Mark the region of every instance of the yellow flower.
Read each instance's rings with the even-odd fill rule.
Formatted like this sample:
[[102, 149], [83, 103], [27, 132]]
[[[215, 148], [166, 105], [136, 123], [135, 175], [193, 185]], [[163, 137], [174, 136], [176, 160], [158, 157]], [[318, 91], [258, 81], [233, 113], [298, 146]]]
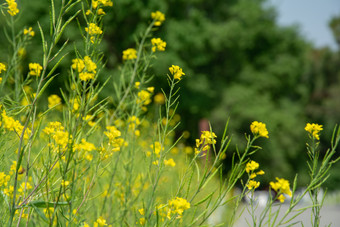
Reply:
[[94, 227], [96, 227], [101, 226], [99, 227], [106, 226], [107, 225], [106, 220], [102, 217], [101, 216], [96, 220], [98, 221], [94, 222]]
[[10, 175], [6, 175], [4, 172], [0, 172], [0, 187], [4, 186], [2, 185], [7, 186], [7, 184], [10, 179]]
[[24, 31], [24, 35], [28, 35], [27, 34], [32, 37], [36, 34], [35, 33], [32, 29], [32, 27], [29, 27], [29, 29], [27, 29], [25, 27]]
[[79, 71], [77, 72], [82, 72], [85, 67], [85, 64], [83, 60], [81, 59], [73, 59], [72, 62], [73, 63], [71, 67], [72, 67], [72, 69]]
[[159, 92], [161, 93], [157, 93], [154, 97], [154, 101], [156, 104], [163, 105], [165, 102], [165, 98], [163, 94], [164, 93]]
[[167, 43], [162, 40], [163, 39], [157, 38], [153, 38], [152, 40], [151, 38], [152, 47], [152, 51], [155, 52], [156, 50], [161, 51], [165, 51], [166, 44]]
[[89, 56], [85, 56], [84, 58], [84, 62], [86, 67], [86, 70], [89, 72], [96, 73], [97, 65], [93, 62]]
[[5, 64], [0, 62], [0, 73], [3, 73], [1, 72], [6, 71], [6, 65]]
[[186, 210], [190, 208], [190, 204], [186, 199], [177, 197], [176, 198], [169, 201], [168, 204], [168, 205], [170, 209], [168, 212], [167, 218], [170, 219], [171, 219], [171, 214], [174, 214], [179, 216], [176, 218], [181, 218], [183, 214], [184, 210]]
[[123, 60], [132, 60], [137, 58], [137, 53], [136, 49], [133, 48], [129, 48], [123, 51]]
[[19, 14], [19, 11], [17, 7], [17, 2], [16, 4], [15, 0], [6, 0], [7, 4], [8, 4], [8, 8], [7, 12], [12, 16], [15, 16], [18, 12]]
[[259, 163], [258, 163], [254, 161], [251, 161], [247, 163], [246, 166], [246, 172], [248, 173], [253, 171], [259, 168]]
[[248, 189], [250, 190], [258, 188], [260, 186], [260, 182], [255, 181], [253, 180], [249, 180], [248, 184], [247, 185]]
[[266, 130], [266, 125], [264, 123], [256, 121], [252, 122], [252, 123], [250, 127], [252, 133], [256, 136], [265, 137], [265, 138], [269, 138], [267, 128]]
[[312, 124], [308, 123], [307, 124], [305, 128], [305, 130], [311, 134], [313, 138], [317, 139], [317, 140], [321, 139], [319, 137], [319, 132], [323, 130], [323, 126], [321, 125], [320, 125], [313, 123]]
[[285, 197], [282, 193], [278, 198], [281, 203], [283, 203], [285, 199]]
[[288, 194], [286, 195], [292, 196], [292, 191], [291, 193], [289, 181], [282, 178], [276, 178], [277, 182], [270, 182], [270, 184], [271, 188], [275, 190], [276, 192], [281, 193]]
[[168, 166], [175, 167], [176, 165], [175, 161], [171, 158], [167, 160], [165, 158], [164, 163], [167, 167]]
[[139, 215], [145, 215], [145, 212], [144, 208], [142, 208], [137, 211], [141, 214]]
[[63, 180], [62, 179], [61, 184], [63, 187], [67, 187], [68, 186], [70, 182], [69, 181], [65, 181]]
[[154, 21], [155, 19], [155, 21], [154, 25], [156, 26], [160, 26], [165, 20], [165, 15], [159, 11], [155, 11], [157, 12], [153, 12], [151, 13], [151, 17]]
[[140, 218], [139, 221], [140, 226], [141, 225], [145, 225], [146, 219], [144, 218]]
[[147, 105], [151, 103], [151, 93], [145, 90], [140, 90], [142, 91], [138, 92], [137, 96], [138, 96], [136, 103], [139, 104], [143, 105]]
[[49, 96], [48, 99], [48, 108], [51, 108], [55, 106], [60, 105], [62, 100], [61, 99], [58, 95], [53, 94]]
[[98, 27], [95, 23], [91, 23], [88, 25], [89, 26], [85, 28], [85, 30], [90, 36], [99, 35], [103, 33], [100, 27]]
[[39, 77], [41, 73], [42, 67], [39, 63], [29, 63], [29, 68], [30, 72], [29, 73], [30, 75]]
[[174, 78], [175, 79], [181, 80], [182, 75], [186, 75], [185, 74], [180, 67], [176, 65], [172, 65], [169, 69], [169, 70], [172, 76], [173, 74]]
[[86, 72], [82, 72], [80, 73], [79, 74], [79, 79], [83, 81], [88, 81], [86, 80], [94, 79], [94, 75], [95, 76], [93, 73]]

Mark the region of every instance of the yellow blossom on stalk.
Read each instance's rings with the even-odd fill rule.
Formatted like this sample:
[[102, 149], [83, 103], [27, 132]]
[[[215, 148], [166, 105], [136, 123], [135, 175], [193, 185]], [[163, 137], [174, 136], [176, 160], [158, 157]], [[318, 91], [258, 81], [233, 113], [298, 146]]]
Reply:
[[27, 182], [27, 184], [24, 182], [22, 182], [19, 189], [18, 188], [18, 192], [23, 193], [26, 187], [26, 191], [27, 190], [34, 188], [31, 186], [29, 182]]
[[25, 28], [23, 33], [25, 34], [23, 35], [28, 35], [32, 37], [36, 34], [35, 33], [32, 28], [33, 27], [29, 27], [29, 29], [27, 29]]
[[135, 82], [135, 88], [138, 89], [140, 88], [140, 82]]
[[0, 62], [0, 73], [3, 73], [1, 72], [6, 71], [6, 65], [5, 64]]
[[103, 33], [100, 27], [98, 27], [95, 23], [91, 23], [88, 25], [89, 26], [85, 28], [85, 31], [91, 36], [99, 35]]
[[163, 94], [164, 93], [159, 92], [161, 93], [157, 93], [154, 97], [154, 101], [156, 104], [163, 105], [165, 102], [165, 98]]
[[166, 44], [167, 43], [162, 40], [163, 39], [157, 38], [153, 38], [151, 39], [152, 47], [152, 51], [155, 52], [157, 51], [155, 50], [161, 51], [165, 51]]
[[173, 74], [174, 78], [175, 79], [181, 80], [181, 78], [184, 74], [185, 76], [185, 74], [180, 67], [176, 65], [172, 65], [169, 69], [169, 70], [172, 76]]
[[137, 59], [137, 53], [136, 49], [132, 48], [129, 48], [123, 51], [123, 60], [130, 60]]
[[153, 12], [151, 13], [151, 17], [154, 21], [155, 19], [155, 21], [154, 25], [156, 26], [160, 26], [165, 20], [165, 15], [159, 11], [155, 11], [157, 12]]
[[62, 179], [61, 184], [63, 187], [67, 187], [70, 183], [71, 182], [63, 180]]
[[160, 152], [164, 150], [164, 148], [160, 142], [156, 141], [154, 144], [150, 145], [150, 147], [157, 156], [161, 153]]
[[258, 163], [254, 161], [251, 161], [247, 163], [246, 166], [246, 172], [248, 173], [253, 171], [259, 168], [259, 163]]
[[305, 129], [308, 132], [312, 135], [312, 137], [318, 140], [320, 139], [319, 136], [319, 132], [323, 130], [323, 126], [318, 124], [312, 123], [313, 124], [307, 123]]
[[140, 214], [141, 215], [145, 215], [145, 211], [144, 208], [140, 208], [142, 209], [138, 209], [138, 211]]
[[99, 227], [106, 226], [107, 225], [106, 220], [102, 217], [101, 216], [96, 220], [98, 221], [94, 222], [94, 227], [98, 227], [99, 225]]
[[0, 172], [0, 187], [4, 186], [6, 187], [8, 183], [8, 182], [10, 179], [10, 175], [6, 175], [4, 172]]
[[109, 138], [109, 144], [112, 148], [112, 151], [115, 152], [120, 151], [120, 149], [122, 146], [126, 146], [129, 144], [122, 138], [117, 138], [121, 136], [121, 132], [114, 126], [107, 126], [106, 129], [108, 130], [103, 133]]
[[138, 92], [137, 97], [138, 97], [136, 103], [139, 104], [143, 105], [147, 105], [151, 103], [151, 93], [146, 90], [140, 90], [142, 91]]
[[165, 158], [164, 163], [167, 167], [168, 166], [175, 167], [176, 165], [175, 161], [171, 158], [167, 160]]
[[252, 123], [250, 127], [252, 133], [256, 136], [265, 137], [265, 138], [269, 138], [267, 129], [266, 128], [266, 124], [262, 123], [262, 122], [255, 121], [253, 122]]
[[71, 67], [72, 67], [72, 69], [79, 71], [77, 72], [82, 72], [85, 67], [85, 64], [83, 60], [81, 59], [76, 58], [78, 59], [73, 59], [72, 62], [73, 63]]
[[141, 225], [145, 225], [146, 221], [146, 219], [144, 217], [139, 219], [139, 224]]
[[283, 203], [285, 199], [285, 197], [282, 193], [278, 198], [281, 203]]
[[39, 63], [29, 63], [29, 68], [30, 72], [28, 73], [32, 76], [35, 76], [39, 77], [41, 73], [42, 67]]
[[[287, 196], [292, 196], [292, 191], [290, 190], [290, 186], [289, 181], [282, 178], [276, 178], [277, 181], [275, 182], [270, 182], [270, 184], [271, 188], [277, 192], [277, 193], [282, 195], [282, 193], [289, 195]], [[281, 196], [277, 199], [279, 199], [281, 203], [284, 202], [285, 197], [283, 196]]]
[[2, 77], [0, 77], [0, 85], [2, 82]]
[[54, 94], [53, 94], [49, 96], [48, 99], [48, 108], [51, 108], [55, 106], [60, 105], [62, 100], [61, 99], [58, 95]]
[[17, 7], [17, 2], [16, 4], [15, 0], [6, 0], [7, 4], [8, 4], [8, 8], [7, 12], [12, 16], [14, 16], [19, 13], [19, 11]]
[[104, 6], [110, 7], [113, 6], [113, 2], [110, 0], [98, 0], [98, 2], [99, 2]]
[[181, 218], [183, 214], [184, 210], [186, 210], [190, 208], [190, 204], [186, 199], [178, 197], [174, 198], [176, 199], [169, 200], [168, 204], [169, 208], [169, 210], [167, 216], [168, 219], [171, 219], [171, 214], [174, 214], [179, 216], [176, 218]]
[[75, 144], [74, 151], [79, 150], [77, 151], [81, 151], [81, 150], [89, 152], [93, 150], [97, 150], [96, 149], [95, 145], [89, 142], [87, 142], [84, 138], [80, 141], [82, 142], [78, 144]]
[[[9, 131], [13, 131], [16, 132], [19, 137], [20, 137], [23, 130], [24, 130], [24, 126], [22, 126], [20, 122], [17, 120], [15, 120], [11, 117], [7, 116], [6, 112], [7, 111], [3, 110], [1, 115], [2, 117], [2, 124], [5, 129]], [[31, 133], [31, 130], [28, 128], [26, 128], [24, 134], [24, 139], [28, 139]]]
[[255, 181], [253, 180], [249, 180], [248, 184], [246, 185], [248, 188], [250, 190], [258, 188], [260, 186], [260, 182]]
[[94, 79], [94, 75], [95, 76], [93, 73], [86, 72], [82, 72], [80, 73], [79, 74], [79, 79], [83, 81], [88, 81], [86, 80]]
[[97, 65], [93, 62], [89, 56], [85, 56], [84, 58], [84, 62], [86, 67], [86, 70], [89, 72], [96, 73]]

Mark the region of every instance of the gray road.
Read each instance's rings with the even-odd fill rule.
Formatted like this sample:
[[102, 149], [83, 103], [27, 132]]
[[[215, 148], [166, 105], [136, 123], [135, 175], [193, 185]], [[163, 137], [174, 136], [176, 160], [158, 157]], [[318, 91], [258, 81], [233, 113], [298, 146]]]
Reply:
[[[330, 226], [334, 227], [340, 227], [340, 205], [325, 205], [321, 210], [321, 216], [320, 227], [332, 225]], [[308, 227], [312, 226], [311, 221], [311, 209], [308, 209], [293, 220], [296, 220], [280, 226], [291, 226], [288, 224], [291, 224], [297, 221], [300, 222], [295, 225], [292, 226], [301, 226]], [[239, 219], [234, 226], [235, 227], [244, 227], [253, 226], [253, 223], [251, 217], [245, 206], [245, 209], [243, 213]], [[278, 216], [278, 220], [279, 220], [283, 217], [285, 213], [288, 208], [288, 205], [284, 204], [283, 204], [281, 208]], [[263, 209], [264, 208], [258, 207], [256, 211], [255, 212], [256, 216], [259, 217]], [[299, 205], [295, 210], [303, 207], [304, 206]], [[268, 224], [266, 225], [262, 224], [262, 226], [268, 226]], [[289, 216], [290, 217], [297, 213], [295, 212], [294, 214]], [[255, 225], [259, 227], [259, 224]], [[250, 224], [247, 224], [247, 220], [248, 222]], [[274, 209], [278, 209], [277, 207]]]

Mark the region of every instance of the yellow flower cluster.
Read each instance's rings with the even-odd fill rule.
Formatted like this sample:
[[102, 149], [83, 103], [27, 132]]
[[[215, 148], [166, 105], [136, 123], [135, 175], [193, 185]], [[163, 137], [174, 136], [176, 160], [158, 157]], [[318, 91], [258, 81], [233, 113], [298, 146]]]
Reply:
[[171, 219], [171, 214], [178, 215], [177, 218], [181, 218], [183, 214], [184, 210], [186, 210], [190, 208], [190, 204], [186, 199], [178, 197], [176, 197], [176, 198], [169, 201], [168, 200], [168, 205], [170, 209], [168, 212], [168, 216], [167, 214], [168, 219]]
[[137, 53], [136, 49], [132, 48], [129, 48], [123, 51], [123, 60], [130, 60], [137, 59]]
[[95, 38], [97, 35], [101, 35], [103, 32], [99, 26], [98, 26], [94, 23], [89, 23], [88, 27], [85, 28], [85, 31], [90, 35], [90, 39], [93, 44], [95, 40]]
[[[93, 10], [97, 10], [97, 15], [105, 15], [105, 13], [103, 9], [99, 7], [104, 7], [109, 6], [109, 7], [113, 6], [113, 2], [110, 0], [92, 0], [92, 8]], [[86, 13], [86, 15], [89, 15], [91, 12], [91, 10], [88, 10]]]
[[151, 13], [151, 17], [154, 21], [155, 19], [154, 25], [156, 26], [160, 26], [165, 20], [165, 15], [159, 11], [155, 11], [157, 12], [153, 12]]
[[30, 72], [28, 73], [32, 76], [35, 76], [39, 77], [41, 73], [42, 67], [39, 63], [29, 63], [29, 68]]
[[[6, 65], [5, 64], [0, 62], [0, 74], [4, 71], [6, 71]], [[2, 77], [0, 77], [0, 85], [2, 81]]]
[[320, 139], [319, 136], [319, 132], [323, 130], [323, 126], [321, 125], [320, 125], [313, 123], [312, 124], [308, 123], [307, 124], [305, 128], [306, 131], [310, 133], [311, 136], [312, 134], [312, 137], [318, 140]]
[[44, 133], [52, 137], [56, 144], [61, 147], [64, 148], [67, 146], [69, 138], [69, 133], [65, 131], [65, 129], [60, 122], [56, 121], [57, 122], [49, 122], [48, 126], [46, 126], [43, 130]]
[[6, 175], [4, 172], [0, 172], [0, 187], [4, 186], [6, 187], [8, 183], [8, 182], [10, 179], [10, 175]]
[[0, 62], [0, 73], [3, 73], [1, 72], [6, 71], [6, 65], [5, 64]]
[[[152, 150], [155, 155], [156, 153], [157, 158], [158, 157], [160, 156], [160, 152], [164, 150], [164, 146], [161, 146], [163, 145], [159, 142], [157, 141], [155, 142], [153, 143], [155, 144], [150, 145], [150, 147]], [[151, 153], [147, 153], [147, 156], [151, 156]]]
[[[2, 119], [0, 125], [2, 124], [5, 129], [9, 131], [14, 131], [20, 137], [22, 132], [24, 128], [24, 126], [17, 120], [15, 120], [11, 117], [7, 116], [6, 112], [7, 111], [3, 110], [1, 115]], [[28, 128], [26, 128], [24, 134], [24, 139], [28, 139], [31, 133], [31, 130]]]
[[81, 158], [85, 157], [88, 161], [92, 161], [93, 157], [93, 156], [90, 152], [94, 150], [96, 150], [96, 148], [94, 144], [86, 141], [87, 140], [83, 139], [82, 138], [81, 143], [77, 144], [74, 145], [74, 147], [73, 151], [81, 151], [84, 153], [81, 153]]
[[255, 136], [263, 137], [268, 138], [269, 138], [267, 129], [266, 128], [266, 124], [262, 123], [262, 122], [255, 121], [253, 122], [252, 123], [250, 127], [251, 131], [254, 135]]
[[95, 221], [93, 226], [96, 227], [100, 227], [107, 226], [106, 220], [102, 217], [101, 216], [97, 219], [96, 223]]
[[167, 160], [165, 158], [164, 163], [164, 165], [168, 166], [175, 167], [176, 165], [175, 161], [171, 158]]
[[165, 102], [165, 97], [163, 93], [160, 92], [158, 93], [154, 96], [154, 101], [156, 104], [163, 105]]
[[85, 60], [79, 59], [73, 59], [72, 62], [72, 69], [76, 70], [79, 74], [79, 76], [80, 80], [85, 81], [92, 79], [94, 79], [96, 72], [97, 66], [92, 60], [89, 56], [85, 56], [84, 59]]
[[48, 99], [48, 108], [52, 108], [56, 106], [61, 107], [62, 102], [61, 98], [57, 95], [55, 94], [53, 94], [49, 96]]
[[129, 117], [127, 121], [128, 123], [128, 127], [129, 131], [134, 133], [136, 136], [140, 136], [140, 132], [137, 128], [141, 123], [138, 117], [134, 116], [130, 116], [132, 117]]
[[157, 38], [153, 38], [151, 39], [152, 47], [152, 51], [155, 52], [156, 50], [161, 51], [165, 51], [166, 44], [167, 43], [162, 40], [163, 39]]
[[14, 16], [19, 13], [19, 11], [17, 7], [17, 2], [16, 4], [15, 0], [6, 0], [7, 4], [8, 4], [8, 8], [7, 12], [12, 16]]
[[[210, 145], [216, 144], [216, 142], [215, 138], [217, 137], [215, 133], [214, 132], [206, 131], [202, 131], [201, 134], [200, 139], [196, 139], [196, 143], [195, 154], [199, 154], [202, 151], [208, 151], [210, 149]], [[201, 149], [198, 148], [202, 147], [201, 148]]]
[[280, 194], [278, 198], [279, 199], [281, 203], [283, 203], [285, 199], [285, 195], [284, 197], [283, 193], [291, 197], [292, 195], [292, 191], [290, 190], [290, 186], [289, 181], [282, 178], [276, 178], [277, 181], [275, 182], [270, 182], [270, 184], [271, 188], [275, 190], [278, 194]]
[[25, 34], [23, 35], [28, 35], [32, 37], [36, 34], [35, 33], [32, 28], [33, 27], [29, 27], [29, 29], [27, 29], [25, 28], [23, 33]]
[[136, 104], [147, 105], [151, 103], [151, 93], [149, 91], [145, 90], [140, 90], [142, 91], [138, 92], [137, 97], [138, 97], [136, 102], [138, 103]]
[[112, 151], [115, 152], [120, 151], [121, 147], [123, 146], [127, 146], [127, 142], [122, 138], [117, 138], [121, 136], [121, 132], [114, 126], [107, 126], [106, 129], [108, 130], [103, 133], [109, 138], [109, 145], [112, 146]]
[[254, 180], [251, 179], [253, 179], [258, 175], [263, 175], [264, 173], [263, 169], [256, 172], [253, 172], [259, 168], [259, 163], [258, 163], [254, 161], [251, 161], [246, 164], [246, 168], [245, 169], [248, 174], [250, 179], [247, 185], [246, 185], [248, 188], [250, 190], [258, 188], [260, 186], [260, 182], [258, 182]]
[[174, 78], [175, 79], [181, 80], [181, 78], [184, 74], [185, 76], [185, 74], [180, 67], [176, 65], [171, 65], [173, 66], [169, 67], [169, 70], [172, 76], [173, 74]]

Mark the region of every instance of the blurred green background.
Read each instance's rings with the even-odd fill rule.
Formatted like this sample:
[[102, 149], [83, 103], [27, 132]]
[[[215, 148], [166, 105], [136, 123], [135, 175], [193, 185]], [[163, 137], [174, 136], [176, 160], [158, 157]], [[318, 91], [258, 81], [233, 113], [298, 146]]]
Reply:
[[[291, 181], [298, 172], [300, 187], [308, 180], [305, 143], [309, 138], [304, 130], [307, 121], [324, 125], [320, 146], [324, 153], [329, 146], [333, 128], [340, 118], [340, 52], [327, 48], [317, 49], [302, 36], [296, 26], [280, 26], [277, 22], [277, 11], [267, 5], [265, 0], [217, 0], [213, 1], [199, 0], [115, 0], [113, 8], [108, 8], [103, 22], [105, 35], [101, 48], [105, 55], [106, 67], [100, 78], [104, 81], [106, 76], [118, 77], [122, 51], [136, 45], [135, 41], [150, 21], [150, 12], [158, 10], [166, 14], [166, 21], [154, 34], [167, 42], [166, 52], [158, 54], [149, 73], [155, 76], [152, 84], [157, 92], [168, 87], [165, 77], [171, 64], [181, 66], [188, 77], [181, 81], [179, 113], [181, 117], [181, 125], [178, 134], [187, 129], [191, 134], [188, 144], [194, 144], [194, 139], [199, 136], [198, 122], [202, 119], [208, 119], [217, 135], [221, 135], [226, 121], [230, 117], [229, 132], [233, 139], [232, 152], [237, 144], [240, 150], [245, 143], [244, 133], [250, 133], [249, 126], [254, 119], [266, 123], [270, 138], [258, 140], [263, 149], [253, 157], [265, 172], [263, 186], [276, 177], [285, 177]], [[32, 26], [36, 33], [27, 49], [27, 53], [23, 61], [23, 65], [33, 62], [41, 62], [42, 50], [37, 21], [45, 28], [49, 27], [48, 0], [35, 0], [33, 5], [30, 1], [21, 1], [18, 6], [22, 12], [17, 24], [17, 29]], [[74, 47], [82, 50], [80, 32], [84, 27], [79, 27], [74, 23], [65, 31], [62, 40], [69, 40], [70, 46], [64, 52], [70, 52], [62, 63], [56, 80], [60, 82], [60, 86], [49, 87], [48, 94], [59, 94], [74, 55]], [[340, 165], [336, 164], [326, 185], [330, 189], [337, 189], [340, 185]], [[340, 43], [340, 16], [329, 22], [338, 46]], [[0, 42], [0, 61], [7, 61], [11, 51], [5, 42]], [[229, 152], [225, 161], [227, 173], [231, 156]], [[109, 88], [102, 92], [103, 97], [114, 93]], [[0, 19], [0, 27], [5, 27], [5, 21]], [[78, 16], [79, 23], [84, 25], [83, 18]], [[0, 40], [6, 39], [5, 34], [1, 32]]]

